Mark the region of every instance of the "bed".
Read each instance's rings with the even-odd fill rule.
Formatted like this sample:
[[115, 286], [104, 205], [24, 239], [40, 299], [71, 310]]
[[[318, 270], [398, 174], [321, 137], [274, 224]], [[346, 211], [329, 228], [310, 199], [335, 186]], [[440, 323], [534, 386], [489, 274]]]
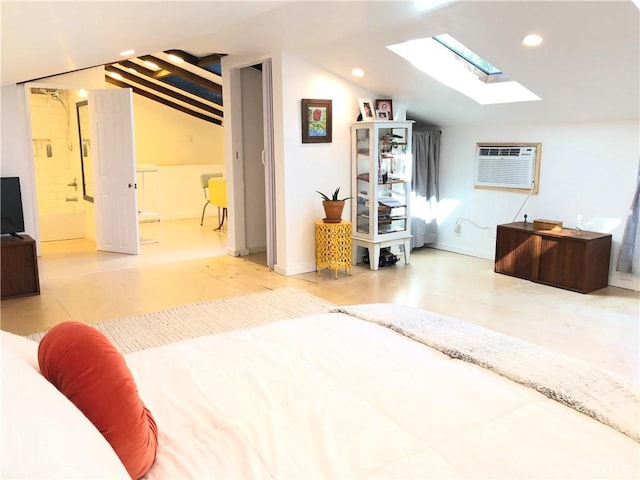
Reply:
[[[157, 423], [157, 454], [144, 479], [200, 478], [255, 479], [414, 478], [640, 478], [640, 445], [638, 441], [638, 388], [606, 372], [501, 335], [430, 312], [387, 304], [346, 307], [329, 313], [276, 322], [256, 328], [191, 339], [124, 355], [141, 397]], [[3, 332], [2, 478], [130, 478], [107, 443], [84, 416], [39, 374], [36, 343]], [[532, 363], [534, 358], [560, 366], [548, 384], [539, 371], [524, 372], [518, 361]], [[563, 389], [568, 377], [585, 385]]]

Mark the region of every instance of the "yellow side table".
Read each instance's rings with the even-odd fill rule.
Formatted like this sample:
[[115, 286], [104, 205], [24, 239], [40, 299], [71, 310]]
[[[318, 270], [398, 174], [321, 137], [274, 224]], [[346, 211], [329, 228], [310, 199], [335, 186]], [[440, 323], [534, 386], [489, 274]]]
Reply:
[[322, 221], [315, 221], [315, 228], [316, 254], [316, 271], [325, 268], [335, 270], [335, 277], [338, 278], [338, 270], [343, 269], [351, 276], [352, 260], [352, 244], [351, 237], [352, 229], [351, 222], [347, 221], [342, 221], [339, 223], [325, 223]]

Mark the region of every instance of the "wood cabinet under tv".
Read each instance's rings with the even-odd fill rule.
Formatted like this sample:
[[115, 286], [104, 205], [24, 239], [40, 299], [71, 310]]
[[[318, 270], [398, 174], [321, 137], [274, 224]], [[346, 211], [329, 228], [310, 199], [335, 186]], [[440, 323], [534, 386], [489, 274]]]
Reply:
[[495, 272], [509, 275], [560, 288], [587, 293], [606, 287], [608, 283], [612, 236], [607, 234], [569, 229], [538, 230], [530, 223], [517, 222], [497, 226], [495, 265]]
[[40, 290], [37, 257], [35, 242], [32, 238], [27, 235], [22, 235], [22, 238], [18, 238], [9, 236], [2, 236], [1, 241], [0, 259], [1, 279], [0, 287], [2, 299], [31, 295], [40, 295]]

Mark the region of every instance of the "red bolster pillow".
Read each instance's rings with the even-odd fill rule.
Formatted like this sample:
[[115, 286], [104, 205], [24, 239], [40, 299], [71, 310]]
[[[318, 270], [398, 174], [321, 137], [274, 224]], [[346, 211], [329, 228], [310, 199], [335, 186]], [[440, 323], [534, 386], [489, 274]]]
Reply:
[[139, 397], [135, 381], [123, 357], [104, 334], [89, 325], [68, 321], [51, 328], [39, 343], [38, 360], [41, 373], [79, 409], [96, 427], [110, 444], [133, 479], [140, 479], [149, 469], [155, 460], [157, 448], [157, 427], [152, 415]]

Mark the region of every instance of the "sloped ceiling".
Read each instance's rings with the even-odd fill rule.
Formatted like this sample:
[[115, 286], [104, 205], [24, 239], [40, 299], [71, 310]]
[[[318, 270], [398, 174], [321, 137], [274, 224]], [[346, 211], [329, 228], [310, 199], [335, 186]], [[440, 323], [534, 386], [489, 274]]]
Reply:
[[[86, 67], [117, 62], [119, 51], [133, 47], [139, 56], [178, 48], [200, 58], [217, 52], [258, 58], [280, 51], [289, 52], [396, 102], [406, 104], [411, 117], [439, 126], [520, 123], [596, 122], [639, 119], [640, 97], [640, 22], [638, 8], [630, 1], [498, 1], [494, 2], [406, 1], [296, 1], [79, 2], [2, 2], [2, 84], [21, 82]], [[385, 45], [443, 33], [452, 35], [542, 98], [539, 102], [482, 106], [432, 79], [386, 49]], [[523, 35], [533, 32], [542, 34], [545, 42], [536, 49], [527, 49], [520, 44]], [[366, 71], [365, 77], [356, 80], [350, 72], [356, 65]]]
[[135, 93], [202, 120], [219, 125], [223, 125], [223, 102], [221, 68], [221, 59], [223, 55], [215, 54], [197, 57], [181, 50], [169, 50], [139, 57], [128, 58], [105, 66], [105, 78], [108, 83], [123, 88], [132, 88]]

